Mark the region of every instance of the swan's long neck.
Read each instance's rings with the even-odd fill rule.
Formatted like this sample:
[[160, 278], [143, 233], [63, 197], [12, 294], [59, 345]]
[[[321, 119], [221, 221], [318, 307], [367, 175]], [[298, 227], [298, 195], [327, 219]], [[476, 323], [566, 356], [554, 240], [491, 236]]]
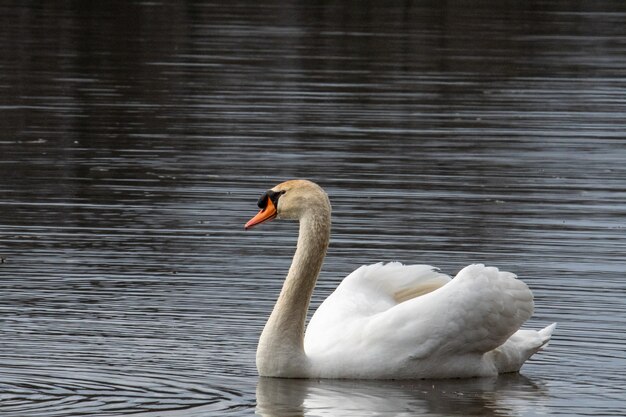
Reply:
[[276, 304], [261, 335], [257, 351], [257, 367], [261, 376], [305, 377], [307, 372], [308, 364], [303, 344], [306, 318], [309, 304], [328, 246], [330, 233], [330, 211], [321, 210], [301, 218], [297, 248], [287, 276]]

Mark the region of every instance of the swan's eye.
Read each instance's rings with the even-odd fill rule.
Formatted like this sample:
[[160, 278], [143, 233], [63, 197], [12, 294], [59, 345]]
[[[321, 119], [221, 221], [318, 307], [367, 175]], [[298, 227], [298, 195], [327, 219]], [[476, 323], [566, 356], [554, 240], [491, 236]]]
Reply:
[[278, 205], [278, 201], [279, 197], [285, 193], [286, 191], [282, 190], [277, 192], [272, 190], [268, 190], [260, 197], [257, 204], [259, 208], [264, 209], [266, 208], [268, 199], [270, 199], [275, 207], [279, 206]]

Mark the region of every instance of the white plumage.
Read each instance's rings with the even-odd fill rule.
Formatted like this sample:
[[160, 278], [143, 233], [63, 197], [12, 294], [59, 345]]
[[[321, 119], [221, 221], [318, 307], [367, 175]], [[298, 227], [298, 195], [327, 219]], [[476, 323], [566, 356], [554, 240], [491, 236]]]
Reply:
[[436, 378], [488, 376], [500, 373], [518, 371], [524, 362], [548, 342], [555, 324], [540, 331], [518, 329], [533, 314], [533, 296], [528, 287], [513, 274], [479, 264], [467, 266], [453, 279], [428, 265], [403, 265], [397, 262], [362, 266], [345, 278], [338, 287], [320, 306], [313, 316], [304, 335], [304, 324], [309, 301], [327, 248], [330, 229], [330, 206], [326, 194], [313, 182], [299, 180], [281, 183], [260, 200], [261, 212], [247, 224], [246, 228], [275, 217], [300, 220], [300, 233], [296, 254], [277, 303], [262, 334], [257, 352], [257, 366], [261, 375], [288, 377], [382, 379]]
[[[533, 313], [532, 294], [526, 285], [510, 273], [479, 265], [471, 265], [465, 268], [452, 280], [432, 267], [425, 265], [407, 266], [397, 263], [364, 266], [351, 273], [316, 311], [307, 328], [304, 343], [305, 351], [318, 377], [363, 378], [463, 377], [492, 375], [518, 370], [525, 360], [549, 340], [550, 328], [543, 337], [535, 331], [516, 331]], [[395, 296], [416, 290], [417, 296], [401, 302]], [[420, 290], [430, 291], [422, 295]], [[502, 346], [510, 338], [509, 345]], [[518, 360], [502, 360], [512, 357]]]

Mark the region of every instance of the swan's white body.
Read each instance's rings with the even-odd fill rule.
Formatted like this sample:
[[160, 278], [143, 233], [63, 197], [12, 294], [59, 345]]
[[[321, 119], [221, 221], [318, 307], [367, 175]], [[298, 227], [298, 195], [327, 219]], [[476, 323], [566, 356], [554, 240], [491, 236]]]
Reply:
[[283, 183], [268, 192], [258, 203], [264, 209], [246, 227], [277, 217], [300, 220], [300, 231], [296, 253], [279, 298], [261, 336], [257, 352], [257, 367], [261, 376], [313, 378], [403, 379], [477, 377], [517, 371], [530, 356], [548, 343], [555, 323], [540, 331], [518, 329], [533, 313], [533, 296], [527, 286], [512, 274], [478, 264], [466, 267], [453, 279], [428, 265], [377, 264], [361, 267], [348, 276], [317, 310], [304, 333], [308, 304], [327, 249], [330, 233], [330, 204], [326, 195], [320, 187], [310, 181], [296, 180]]

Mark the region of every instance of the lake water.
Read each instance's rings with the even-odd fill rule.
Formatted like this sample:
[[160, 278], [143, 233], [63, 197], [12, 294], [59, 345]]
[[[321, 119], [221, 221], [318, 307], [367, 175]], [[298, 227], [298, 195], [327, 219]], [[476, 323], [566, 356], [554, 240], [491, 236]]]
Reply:
[[[360, 3], [252, 1], [217, 4], [201, 2], [3, 2], [0, 6], [0, 291], [0, 416], [47, 416], [249, 416], [362, 416], [389, 415], [462, 416], [625, 415], [626, 399], [626, 2], [547, 1], [525, 2], [383, 2]], [[438, 381], [302, 381], [258, 379], [254, 363], [256, 344], [290, 263], [298, 231], [293, 223], [274, 222], [244, 233], [243, 225], [256, 211], [257, 196], [280, 181], [297, 177], [312, 178], [327, 189], [334, 207], [332, 242], [312, 304], [314, 309], [347, 274], [362, 264], [387, 260], [432, 264], [452, 275], [469, 263], [482, 262], [515, 272], [534, 290], [537, 310], [527, 326], [537, 328], [559, 321], [552, 343], [523, 367], [521, 374], [489, 379]]]

